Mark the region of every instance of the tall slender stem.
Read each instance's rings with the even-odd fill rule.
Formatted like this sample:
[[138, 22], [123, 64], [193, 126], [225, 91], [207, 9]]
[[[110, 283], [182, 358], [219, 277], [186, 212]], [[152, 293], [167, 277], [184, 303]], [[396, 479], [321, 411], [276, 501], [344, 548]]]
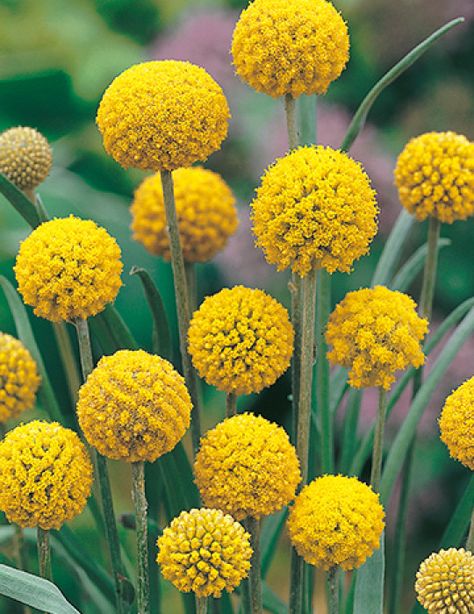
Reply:
[[438, 255], [438, 242], [440, 234], [440, 229], [441, 225], [438, 219], [434, 217], [429, 218], [427, 247], [428, 247], [424, 270], [422, 286], [419, 305], [419, 312], [422, 317], [430, 319], [431, 317], [435, 286]]
[[192, 364], [187, 348], [187, 338], [191, 311], [191, 307], [187, 284], [185, 266], [181, 247], [175, 202], [172, 176], [170, 171], [161, 171], [161, 177], [170, 245], [176, 304], [177, 311], [181, 353], [184, 375], [193, 404], [192, 421], [191, 428], [194, 453], [196, 453], [199, 447], [201, 429], [200, 428], [200, 402], [197, 376]]
[[466, 549], [470, 551], [470, 552], [474, 554], [474, 509], [471, 515], [471, 520], [469, 532], [466, 544]]
[[284, 98], [286, 119], [287, 125], [288, 139], [289, 151], [297, 147], [299, 143], [299, 138], [297, 121], [296, 106], [296, 101], [294, 97], [290, 94], [286, 94]]
[[77, 393], [81, 383], [80, 374], [77, 366], [71, 341], [67, 331], [66, 324], [63, 322], [55, 322], [53, 325], [53, 331], [55, 336], [59, 351], [65, 370], [67, 384], [72, 402], [75, 404], [77, 400]]
[[338, 598], [337, 575], [337, 567], [332, 567], [328, 572], [329, 599], [329, 603], [328, 614], [338, 614], [339, 612]]
[[383, 388], [379, 388], [379, 397], [378, 408], [374, 438], [372, 461], [371, 476], [371, 485], [377, 493], [379, 490], [382, 466], [384, 431], [387, 406], [387, 393]]
[[250, 590], [251, 614], [261, 614], [263, 610], [262, 601], [261, 573], [260, 546], [260, 521], [254, 518], [249, 516], [246, 521], [247, 527], [251, 536], [251, 544], [253, 552], [251, 558], [250, 581]]
[[236, 414], [237, 412], [237, 396], [235, 393], [231, 392], [230, 393], [226, 393], [226, 417], [230, 417]]
[[185, 269], [189, 300], [190, 318], [197, 307], [197, 279], [196, 266], [194, 262], [185, 262]]
[[196, 614], [207, 614], [208, 610], [208, 598], [204, 597], [200, 597], [196, 596]]
[[148, 614], [150, 610], [149, 605], [149, 579], [148, 556], [148, 538], [147, 515], [147, 502], [145, 494], [145, 485], [144, 462], [134, 462], [132, 465], [132, 497], [135, 509], [138, 558], [138, 589], [137, 594], [138, 614]]
[[38, 526], [37, 529], [37, 546], [38, 550], [39, 572], [40, 576], [48, 580], [52, 580], [51, 565], [50, 549], [49, 538], [49, 532], [45, 530]]

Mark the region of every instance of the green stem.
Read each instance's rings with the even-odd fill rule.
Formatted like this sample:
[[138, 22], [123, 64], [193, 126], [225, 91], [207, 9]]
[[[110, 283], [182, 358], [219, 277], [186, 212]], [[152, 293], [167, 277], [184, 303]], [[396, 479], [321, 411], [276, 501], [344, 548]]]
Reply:
[[316, 95], [309, 96], [305, 95], [301, 95], [298, 99], [299, 123], [300, 131], [300, 144], [310, 146], [317, 142], [317, 123], [316, 119], [317, 113], [317, 107], [318, 99]]
[[205, 597], [200, 597], [196, 596], [196, 614], [207, 614], [208, 610], [208, 599]]
[[328, 614], [338, 614], [339, 612], [338, 598], [337, 575], [337, 567], [333, 567], [328, 571], [327, 576], [328, 586], [329, 590], [328, 594], [329, 600]]
[[149, 580], [148, 557], [148, 538], [147, 515], [147, 502], [145, 492], [144, 461], [132, 462], [132, 497], [135, 509], [138, 559], [138, 589], [137, 594], [138, 614], [148, 614], [150, 610], [149, 605]]
[[230, 417], [236, 415], [237, 411], [237, 396], [235, 393], [231, 392], [230, 393], [226, 393], [226, 417]]
[[385, 420], [387, 407], [387, 393], [383, 388], [379, 388], [379, 400], [374, 439], [372, 460], [371, 477], [370, 483], [375, 492], [379, 492], [382, 463]]
[[201, 429], [200, 428], [200, 404], [198, 382], [196, 373], [192, 365], [191, 359], [187, 349], [187, 339], [191, 309], [186, 278], [185, 266], [181, 247], [175, 202], [172, 176], [170, 171], [161, 171], [161, 177], [169, 236], [176, 304], [177, 311], [181, 353], [184, 375], [193, 405], [192, 420], [191, 426], [193, 447], [195, 454], [199, 447]]
[[186, 280], [188, 291], [189, 298], [190, 318], [197, 307], [197, 280], [196, 267], [195, 263], [185, 261], [185, 268]]
[[251, 544], [253, 552], [251, 559], [251, 567], [249, 576], [250, 584], [250, 603], [251, 607], [250, 612], [252, 614], [262, 614], [263, 609], [262, 602], [261, 573], [260, 539], [260, 521], [254, 518], [249, 516], [246, 522], [247, 527], [251, 536]]
[[286, 94], [284, 98], [285, 110], [287, 127], [288, 137], [288, 145], [290, 151], [298, 146], [299, 142], [299, 138], [297, 121], [296, 106], [296, 101], [294, 97], [290, 94]]
[[76, 403], [78, 390], [81, 384], [80, 374], [77, 365], [71, 341], [64, 322], [53, 322], [53, 331], [55, 336], [59, 351], [65, 370], [66, 379], [71, 399], [74, 404]]
[[430, 216], [428, 228], [427, 253], [424, 270], [421, 294], [420, 297], [419, 312], [422, 317], [429, 319], [431, 318], [432, 307], [436, 280], [436, 275], [438, 255], [438, 242], [440, 234], [440, 229], [441, 225], [438, 219]]
[[470, 551], [472, 553], [474, 553], [474, 509], [471, 515], [471, 520], [469, 532], [466, 544], [466, 549]]
[[38, 526], [37, 529], [37, 543], [39, 567], [39, 573], [41, 577], [51, 581], [52, 580], [50, 548], [49, 539], [49, 532]]

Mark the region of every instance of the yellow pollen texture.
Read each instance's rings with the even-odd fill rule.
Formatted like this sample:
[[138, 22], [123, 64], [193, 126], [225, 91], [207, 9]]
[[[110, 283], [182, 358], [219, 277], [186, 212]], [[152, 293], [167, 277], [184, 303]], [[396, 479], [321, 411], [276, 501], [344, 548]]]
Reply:
[[43, 135], [31, 127], [14, 127], [0, 134], [0, 171], [21, 190], [31, 190], [38, 186], [47, 178], [52, 166], [52, 153], [49, 143]]
[[440, 417], [439, 423], [442, 441], [447, 445], [451, 456], [472, 470], [474, 470], [474, 376], [460, 386], [447, 398]]

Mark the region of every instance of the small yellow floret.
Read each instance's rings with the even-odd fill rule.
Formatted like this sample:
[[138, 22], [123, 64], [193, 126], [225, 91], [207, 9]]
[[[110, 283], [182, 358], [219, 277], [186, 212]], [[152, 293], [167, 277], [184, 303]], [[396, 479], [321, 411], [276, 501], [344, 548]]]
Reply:
[[287, 310], [276, 300], [260, 290], [237, 286], [231, 289], [224, 289], [216, 294], [205, 299], [192, 318], [188, 332], [189, 350], [194, 366], [206, 381], [221, 390], [238, 394], [251, 394], [271, 385], [288, 369], [293, 349], [294, 331], [289, 319]]
[[39, 421], [33, 421], [16, 428], [8, 433], [0, 446], [0, 509], [4, 511], [9, 521], [17, 524], [22, 527], [40, 527], [45, 530], [60, 529], [61, 525], [81, 513], [90, 494], [92, 482], [92, 466], [84, 446], [75, 432], [58, 424]]
[[223, 591], [232, 592], [249, 573], [252, 551], [248, 534], [241, 525], [230, 516], [218, 510], [202, 508], [183, 512], [166, 527], [157, 542], [158, 552], [157, 560], [164, 578], [172, 582], [177, 589], [183, 592], [193, 592], [199, 597], [220, 597]]
[[227, 134], [230, 113], [226, 99], [221, 88], [205, 70], [188, 62], [168, 60], [145, 62], [131, 67], [116, 77], [104, 94], [97, 113], [97, 123], [103, 138], [105, 150], [122, 166], [158, 171], [190, 166], [197, 161], [203, 161], [220, 146]]
[[301, 480], [300, 468], [296, 452], [283, 428], [261, 417], [250, 414], [240, 414], [224, 420], [202, 438], [200, 448], [196, 458], [194, 467], [197, 487], [206, 506], [218, 508], [240, 520], [250, 516], [257, 518], [274, 513], [293, 500], [297, 486]]
[[14, 269], [18, 283], [18, 289], [26, 304], [31, 305], [36, 315], [52, 321], [83, 319], [101, 312], [107, 304], [115, 300], [122, 283], [120, 277], [123, 266], [120, 259], [121, 251], [116, 241], [105, 230], [89, 220], [82, 220], [71, 216], [68, 218], [56, 219], [42, 224], [33, 231], [21, 244]]
[[456, 389], [446, 400], [439, 422], [442, 440], [447, 446], [451, 456], [459, 461], [472, 470], [474, 470], [474, 376]]
[[[173, 173], [174, 191], [180, 238], [184, 259], [189, 262], [204, 262], [213, 258], [215, 254], [224, 248], [228, 239], [236, 230], [238, 223], [235, 199], [229, 187], [217, 173], [200, 167], [176, 169]], [[139, 241], [152, 253], [170, 260], [170, 250], [165, 209], [160, 174], [145, 179], [136, 191], [131, 209], [133, 238]]]
[[418, 601], [430, 614], [472, 614], [474, 610], [474, 557], [472, 553], [463, 549], [450, 548], [432, 554], [421, 563], [417, 576], [415, 587]]
[[37, 366], [26, 347], [18, 340], [7, 334], [0, 332], [0, 423], [4, 423], [11, 418], [17, 417], [20, 413], [34, 406], [36, 395], [40, 382]]
[[384, 527], [384, 511], [377, 494], [367, 485], [352, 477], [326, 475], [315, 480], [305, 487], [297, 497], [289, 515], [288, 524], [291, 542], [299, 554], [308, 563], [325, 570], [338, 566], [347, 571], [360, 567], [365, 561], [380, 545], [380, 540]]
[[416, 311], [416, 304], [408, 295], [380, 286], [369, 289], [363, 289], [348, 293], [336, 307], [329, 319], [326, 334], [327, 343], [333, 347], [327, 357], [333, 362], [349, 369], [349, 384], [356, 388], [376, 386], [388, 390], [395, 379], [395, 373], [409, 366], [419, 367], [424, 364], [424, 356], [420, 343], [428, 330], [428, 321], [419, 317]]
[[355, 260], [368, 252], [369, 246], [377, 230], [376, 218], [378, 211], [375, 196], [368, 177], [360, 165], [342, 152], [321, 146], [298, 148], [277, 161], [265, 172], [252, 205], [253, 230], [257, 240], [257, 245], [263, 249], [267, 261], [281, 270], [291, 267], [294, 272], [304, 277], [313, 268], [323, 268], [332, 273], [336, 271], [349, 272]]
[[88, 442], [103, 455], [112, 459], [122, 459], [130, 462], [143, 461], [153, 462], [160, 456], [173, 449], [183, 436], [190, 424], [191, 400], [182, 377], [167, 360], [140, 350], [135, 351], [121, 350], [110, 356], [103, 357], [80, 389], [77, 410], [80, 425]]
[[274, 97], [290, 94], [294, 97], [304, 94], [324, 94], [331, 82], [338, 78], [344, 69], [349, 58], [349, 37], [347, 27], [342, 17], [330, 2], [323, 0], [255, 0], [242, 13], [234, 31], [232, 46], [233, 61], [238, 75], [254, 89]]
[[42, 183], [50, 172], [52, 164], [52, 153], [49, 143], [43, 135], [31, 127], [14, 127], [0, 134], [0, 171], [21, 190], [32, 190]]
[[395, 182], [398, 188], [400, 200], [403, 206], [420, 221], [430, 217], [435, 217], [441, 222], [450, 224], [458, 220], [464, 220], [474, 215], [474, 144], [465, 137], [453, 132], [430, 132], [410, 140], [398, 158], [395, 170]]

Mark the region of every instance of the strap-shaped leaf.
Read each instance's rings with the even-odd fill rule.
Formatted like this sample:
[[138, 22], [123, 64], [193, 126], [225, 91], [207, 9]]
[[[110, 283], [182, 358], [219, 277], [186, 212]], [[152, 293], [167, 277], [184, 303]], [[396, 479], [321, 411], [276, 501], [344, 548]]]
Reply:
[[[405, 263], [394, 277], [390, 284], [390, 288], [401, 292], [406, 292], [416, 277], [423, 268], [428, 249], [427, 242], [425, 244], [419, 247], [414, 253]], [[444, 247], [451, 245], [451, 240], [446, 238], [439, 238], [437, 245], [438, 252]]]
[[4, 174], [0, 173], [0, 191], [3, 195], [25, 220], [33, 229], [41, 223], [37, 210], [34, 205], [25, 194], [14, 185]]
[[261, 570], [262, 578], [265, 578], [267, 574], [276, 549], [277, 544], [287, 516], [287, 509], [285, 506], [283, 509], [264, 519], [260, 538], [261, 558]]
[[382, 534], [380, 547], [364, 564], [357, 572], [355, 590], [353, 614], [383, 614], [385, 560], [384, 551], [384, 534]]
[[457, 506], [445, 531], [439, 543], [439, 549], [444, 549], [452, 547], [459, 547], [468, 529], [471, 518], [472, 511], [474, 508], [474, 475], [472, 475], [469, 480], [465, 491]]
[[401, 258], [404, 244], [406, 243], [412, 228], [415, 224], [415, 218], [408, 213], [404, 208], [400, 213], [394, 226], [386, 242], [371, 281], [371, 286], [382, 285], [388, 286], [396, 269], [397, 265]]

